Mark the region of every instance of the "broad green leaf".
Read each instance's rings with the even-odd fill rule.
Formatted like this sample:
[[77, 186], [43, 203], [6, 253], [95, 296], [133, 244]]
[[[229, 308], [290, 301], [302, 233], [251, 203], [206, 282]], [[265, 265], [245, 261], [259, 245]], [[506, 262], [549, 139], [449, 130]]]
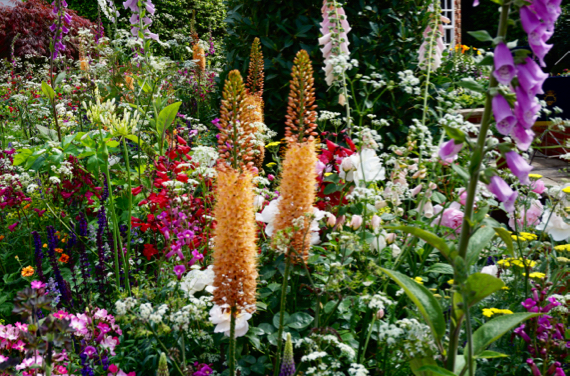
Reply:
[[61, 71], [57, 76], [54, 82], [56, 87], [57, 86], [60, 85], [66, 77], [66, 75], [65, 71]]
[[390, 230], [399, 230], [416, 236], [440, 251], [443, 255], [445, 257], [449, 259], [451, 256], [451, 251], [445, 240], [443, 238], [439, 237], [431, 232], [416, 227], [408, 226], [386, 226], [385, 229]]
[[487, 225], [483, 225], [472, 235], [469, 241], [468, 246], [466, 257], [466, 261], [469, 266], [477, 262], [479, 255], [482, 251], [491, 241], [495, 236], [496, 232], [494, 228]]
[[47, 82], [42, 82], [41, 87], [43, 92], [48, 99], [52, 102], [54, 101], [56, 95], [54, 91], [51, 87], [51, 86], [46, 83]]
[[139, 143], [139, 140], [137, 136], [133, 135], [129, 135], [124, 137], [126, 138], [137, 144]]
[[488, 350], [484, 350], [486, 351], [483, 351], [479, 354], [474, 357], [477, 359], [489, 359], [493, 358], [510, 357], [506, 354]]
[[46, 138], [47, 138], [52, 141], [58, 141], [57, 134], [58, 133], [54, 130], [52, 130], [44, 126], [37, 124], [36, 127], [40, 133], [40, 134]]
[[[273, 318], [273, 325], [276, 327], [274, 328], [279, 328], [280, 314], [280, 312], [279, 312], [275, 314]], [[284, 326], [286, 325], [289, 319], [290, 315], [286, 312], [284, 312], [284, 318], [283, 320]]]
[[454, 171], [464, 180], [467, 182], [470, 180], [470, 177], [467, 171], [462, 167], [457, 164], [452, 164], [451, 166]]
[[511, 237], [511, 233], [507, 230], [501, 227], [495, 227], [494, 229], [499, 236], [503, 241], [505, 244], [507, 248], [507, 253], [512, 256], [514, 256], [514, 251], [513, 242]]
[[437, 362], [431, 357], [415, 357], [410, 360], [409, 365], [410, 363], [410, 368], [415, 376], [435, 376], [427, 367], [437, 367]]
[[172, 124], [177, 114], [182, 102], [176, 102], [164, 108], [160, 113], [158, 117], [158, 121], [156, 123], [156, 127], [158, 134], [162, 135], [167, 128]]
[[431, 329], [436, 342], [440, 342], [445, 334], [446, 329], [446, 325], [441, 306], [431, 292], [426, 288], [402, 273], [382, 268], [379, 268], [391, 278], [405, 291], [408, 296], [416, 305], [419, 311]]
[[429, 273], [448, 274], [453, 275], [454, 273], [453, 267], [451, 265], [447, 264], [440, 263], [436, 263], [431, 266], [427, 271]]
[[464, 78], [460, 81], [456, 83], [460, 86], [476, 92], [483, 93], [485, 92], [485, 88], [474, 79], [472, 78]]
[[308, 314], [303, 312], [298, 312], [293, 314], [288, 318], [287, 322], [287, 326], [294, 329], [299, 329], [297, 330], [303, 329], [309, 325], [310, 325], [314, 318]]
[[114, 140], [111, 140], [107, 141], [107, 146], [113, 148], [118, 147], [120, 143], [118, 141]]
[[457, 376], [456, 374], [450, 371], [436, 365], [426, 365], [417, 370], [418, 371], [429, 372], [430, 375], [455, 376]]
[[468, 35], [469, 34], [479, 41], [484, 42], [488, 42], [493, 41], [493, 37], [485, 30], [481, 30], [477, 31], [468, 31]]
[[510, 330], [526, 320], [540, 315], [540, 313], [515, 313], [497, 317], [489, 321], [475, 331], [472, 336], [473, 344], [473, 355], [480, 355], [490, 344], [497, 340]]
[[23, 164], [32, 154], [32, 150], [28, 149], [20, 149], [22, 150], [18, 150], [18, 154], [15, 155], [13, 165], [16, 166]]

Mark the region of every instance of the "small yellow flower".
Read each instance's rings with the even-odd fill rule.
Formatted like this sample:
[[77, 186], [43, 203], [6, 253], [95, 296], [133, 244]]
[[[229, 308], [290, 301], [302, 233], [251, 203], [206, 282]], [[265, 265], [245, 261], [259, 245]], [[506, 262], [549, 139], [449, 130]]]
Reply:
[[507, 286], [504, 286], [500, 289], [505, 290], [509, 290], [511, 289]]
[[276, 163], [275, 162], [271, 162], [267, 164], [267, 167], [272, 167], [276, 165]]
[[[537, 272], [533, 272], [529, 274], [529, 277], [532, 278], [544, 279], [546, 276], [546, 274], [545, 273]], [[523, 273], [524, 276], [526, 276], [526, 273]]]
[[430, 288], [429, 290], [433, 292], [437, 291], [437, 289], [435, 288]]
[[555, 250], [560, 251], [570, 251], [570, 244], [565, 244], [563, 245], [559, 245], [554, 247]]
[[24, 268], [23, 268], [21, 272], [22, 277], [29, 277], [33, 275], [34, 274], [34, 270], [32, 266], [28, 266]]
[[279, 141], [275, 141], [277, 142], [272, 142], [266, 145], [265, 147], [267, 148], [272, 147], [278, 146], [282, 143]]
[[43, 248], [47, 248], [47, 244], [43, 244]]
[[566, 264], [570, 263], [570, 259], [569, 259], [565, 257], [557, 257], [557, 261], [561, 263]]
[[447, 284], [452, 285], [454, 284], [454, 279], [451, 279], [447, 281]]
[[433, 296], [437, 298], [441, 298], [442, 296], [439, 294], [433, 294]]
[[532, 174], [532, 173], [528, 175], [530, 178], [539, 179], [543, 177], [542, 175], [538, 174]]
[[567, 187], [561, 190], [565, 193], [566, 193], [570, 194], [570, 186], [568, 187]]
[[491, 309], [484, 308], [482, 311], [482, 314], [487, 317], [492, 317], [494, 313], [493, 312]]
[[538, 236], [534, 234], [526, 232], [520, 232], [519, 234], [526, 240], [534, 240], [538, 239]]
[[333, 173], [328, 172], [330, 173], [325, 173], [324, 176], [327, 177], [333, 174]]
[[496, 314], [512, 314], [514, 313], [510, 310], [506, 309], [488, 308], [484, 308], [482, 314], [487, 317], [491, 317]]
[[423, 281], [422, 277], [415, 277], [414, 280], [415, 281], [418, 283], [422, 285], [424, 284]]

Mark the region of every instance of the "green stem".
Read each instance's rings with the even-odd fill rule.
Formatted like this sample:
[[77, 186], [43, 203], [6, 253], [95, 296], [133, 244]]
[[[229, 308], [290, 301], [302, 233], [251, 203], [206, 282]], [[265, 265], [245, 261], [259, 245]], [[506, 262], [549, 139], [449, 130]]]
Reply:
[[236, 369], [236, 361], [235, 357], [236, 349], [235, 326], [235, 321], [237, 312], [236, 311], [236, 307], [232, 305], [230, 314], [231, 316], [230, 326], [229, 351], [228, 357], [229, 373], [230, 376], [235, 376]]
[[358, 361], [362, 364], [369, 342], [374, 325], [376, 321], [376, 312], [373, 312], [373, 315], [369, 330], [361, 353], [360, 352], [360, 357]]
[[[479, 174], [483, 158], [484, 147], [487, 137], [487, 133], [489, 129], [492, 111], [492, 98], [490, 90], [498, 86], [498, 82], [495, 77], [491, 74], [490, 85], [487, 94], [485, 109], [482, 120], [475, 150], [473, 152], [473, 156], [470, 163], [469, 170], [471, 174], [467, 192], [468, 193], [465, 206], [465, 212], [459, 244], [459, 256], [465, 259], [469, 240], [472, 228], [472, 218], [474, 202], [479, 178]], [[501, 14], [497, 38], [502, 40], [506, 37], [508, 25], [508, 16], [510, 8], [510, 3], [501, 6]]]
[[284, 316], [287, 291], [288, 281], [291, 265], [291, 254], [286, 255], [286, 263], [282, 288], [280, 306], [280, 312], [278, 334], [278, 342], [274, 368], [274, 376], [276, 376], [279, 374], [281, 353], [282, 350], [283, 340]]
[[126, 166], [127, 173], [128, 193], [128, 222], [127, 245], [127, 249], [125, 269], [125, 278], [126, 282], [127, 290], [130, 291], [130, 279], [129, 275], [130, 267], [129, 262], [130, 258], [131, 238], [131, 231], [132, 225], [131, 221], [132, 215], [132, 197], [131, 174], [130, 165], [128, 151], [126, 142], [124, 136], [122, 139], [124, 151], [124, 155]]

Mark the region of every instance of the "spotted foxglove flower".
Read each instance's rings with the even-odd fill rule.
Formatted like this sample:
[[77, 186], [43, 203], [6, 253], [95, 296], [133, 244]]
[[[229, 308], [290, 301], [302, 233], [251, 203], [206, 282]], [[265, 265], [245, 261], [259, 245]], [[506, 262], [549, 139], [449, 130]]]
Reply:
[[157, 34], [150, 32], [149, 28], [152, 24], [152, 20], [146, 14], [154, 15], [156, 10], [154, 5], [151, 0], [140, 0], [143, 7], [139, 7], [139, 0], [126, 0], [123, 4], [124, 8], [131, 10], [132, 14], [129, 20], [131, 25], [131, 34], [136, 38], [141, 37], [145, 39], [153, 39], [157, 41], [159, 38]]
[[68, 5], [65, 0], [55, 0], [52, 4], [53, 8], [53, 12], [56, 16], [56, 19], [54, 23], [49, 29], [54, 33], [52, 51], [52, 55], [54, 59], [58, 57], [59, 52], [65, 51], [66, 47], [63, 43], [63, 39], [64, 35], [69, 33], [68, 27], [71, 23], [71, 17], [66, 11]]
[[348, 23], [344, 9], [334, 0], [324, 0], [322, 8], [323, 21], [320, 23], [321, 27], [320, 31], [323, 36], [319, 39], [319, 44], [324, 57], [325, 66], [324, 69], [326, 76], [326, 81], [329, 86], [343, 76], [345, 71], [350, 68], [348, 47], [349, 43], [347, 35], [351, 28]]
[[[419, 54], [419, 67], [425, 70], [429, 66], [431, 65], [431, 70], [436, 70], [441, 66], [443, 54], [445, 47], [443, 37], [444, 34], [443, 23], [449, 24], [450, 20], [444, 16], [440, 16], [441, 22], [437, 22], [437, 25], [430, 25], [425, 29], [423, 34], [424, 40], [420, 47]], [[435, 31], [432, 26], [436, 26]], [[433, 6], [431, 10], [433, 13]]]
[[508, 184], [499, 176], [493, 176], [489, 185], [488, 186], [489, 191], [495, 195], [498, 200], [502, 202], [507, 212], [512, 213], [516, 207], [514, 206], [518, 193], [512, 190]]
[[514, 151], [510, 151], [505, 154], [506, 161], [509, 168], [514, 175], [518, 177], [521, 183], [525, 185], [530, 185], [529, 173], [534, 168], [528, 164], [518, 153]]

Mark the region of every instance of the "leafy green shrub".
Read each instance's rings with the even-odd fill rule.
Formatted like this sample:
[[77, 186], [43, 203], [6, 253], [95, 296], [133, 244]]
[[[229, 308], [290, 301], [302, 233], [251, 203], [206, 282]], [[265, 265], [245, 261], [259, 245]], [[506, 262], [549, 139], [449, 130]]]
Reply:
[[[288, 0], [273, 2], [254, 0], [228, 0], [228, 9], [226, 46], [231, 46], [227, 51], [228, 69], [239, 69], [246, 73], [250, 46], [256, 36], [260, 38], [265, 58], [266, 82], [265, 100], [266, 121], [272, 129], [283, 129], [288, 82], [293, 58], [299, 49], [308, 50], [315, 69], [318, 107], [342, 112], [336, 91], [329, 90], [324, 80], [323, 59], [318, 42], [322, 0]], [[374, 72], [381, 74], [386, 82], [398, 80], [397, 72], [417, 67], [417, 50], [427, 23], [426, 2], [421, 1], [371, 0], [350, 1], [344, 5], [352, 30], [349, 34], [351, 58], [358, 60], [360, 65], [358, 73], [368, 75]], [[400, 116], [409, 104], [409, 96], [395, 97], [388, 91], [375, 101], [367, 104], [373, 106], [375, 114], [398, 126], [397, 132], [405, 132], [412, 114], [408, 110], [405, 117]], [[355, 92], [361, 92], [361, 82], [357, 80]]]

